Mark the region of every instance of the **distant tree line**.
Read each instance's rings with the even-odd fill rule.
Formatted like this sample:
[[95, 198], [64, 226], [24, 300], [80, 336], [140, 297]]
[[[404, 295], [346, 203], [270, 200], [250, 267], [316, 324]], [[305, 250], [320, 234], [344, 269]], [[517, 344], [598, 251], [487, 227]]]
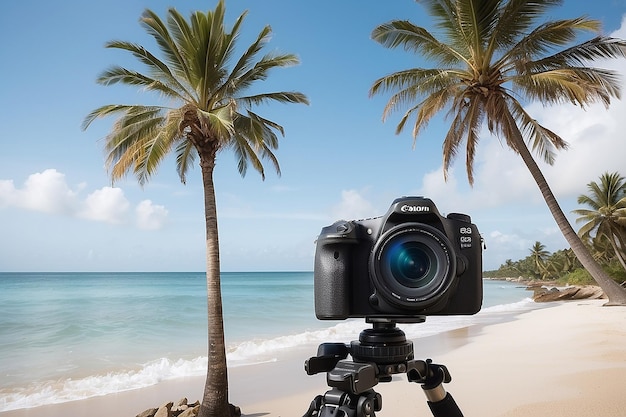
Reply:
[[[580, 195], [577, 202], [585, 207], [572, 211], [578, 215], [577, 223], [583, 223], [578, 233], [597, 261], [612, 279], [620, 283], [626, 282], [626, 180], [616, 172], [601, 175], [599, 182], [592, 181], [588, 185], [589, 194]], [[564, 249], [551, 253], [538, 240], [529, 250], [529, 255], [523, 259], [516, 261], [509, 259], [496, 270], [484, 272], [484, 276], [490, 278], [520, 277], [529, 279], [576, 284], [594, 284], [593, 280], [589, 273], [583, 268], [571, 249]]]

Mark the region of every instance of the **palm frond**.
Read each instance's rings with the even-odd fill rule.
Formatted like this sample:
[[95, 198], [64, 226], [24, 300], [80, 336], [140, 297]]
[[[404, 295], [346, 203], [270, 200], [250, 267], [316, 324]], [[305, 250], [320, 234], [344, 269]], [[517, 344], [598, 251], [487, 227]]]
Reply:
[[430, 120], [452, 100], [454, 96], [454, 92], [452, 88], [444, 88], [430, 95], [415, 107], [409, 109], [402, 118], [396, 129], [396, 133], [400, 133], [402, 130], [408, 118], [414, 110], [418, 109], [416, 120], [412, 131], [413, 141], [413, 146], [415, 146], [417, 135], [426, 128]]
[[460, 146], [464, 138], [467, 126], [464, 123], [465, 118], [467, 113], [467, 109], [463, 102], [462, 98], [458, 97], [454, 97], [454, 104], [452, 104], [447, 116], [452, 116], [450, 127], [443, 141], [443, 164], [444, 178], [447, 178], [447, 174], [450, 166], [456, 157]]
[[277, 149], [278, 145], [278, 138], [274, 131], [278, 131], [284, 135], [283, 127], [252, 112], [248, 112], [247, 115], [239, 114], [235, 121], [235, 132], [233, 140], [230, 145], [234, 150], [238, 159], [238, 167], [241, 174], [245, 176], [249, 162], [261, 175], [264, 179], [265, 174], [261, 159], [266, 159], [270, 161], [274, 167], [278, 175], [280, 175], [280, 168], [277, 158], [271, 149]]
[[601, 102], [607, 107], [610, 103], [612, 98], [620, 98], [620, 79], [618, 74], [614, 71], [583, 67], [563, 67], [560, 68], [517, 77], [513, 80], [516, 87], [520, 89], [529, 99], [538, 100], [547, 104], [560, 104], [566, 102], [570, 102], [583, 108], [596, 102]]
[[517, 122], [520, 130], [527, 143], [531, 144], [531, 149], [547, 163], [553, 165], [556, 154], [555, 150], [564, 150], [568, 148], [568, 144], [558, 135], [546, 127], [541, 125], [537, 120], [530, 116], [520, 103], [516, 100], [510, 99], [508, 103], [511, 112], [514, 118]]
[[270, 70], [279, 67], [286, 67], [295, 65], [299, 63], [299, 59], [294, 54], [268, 54], [255, 63], [252, 67], [248, 69], [244, 72], [242, 68], [238, 76], [231, 75], [220, 90], [220, 94], [232, 94], [233, 91], [244, 91], [256, 81], [267, 79]]
[[497, 26], [499, 15], [499, 6], [502, 0], [470, 0], [457, 3], [456, 20], [450, 22], [454, 24], [451, 28], [461, 33], [460, 40], [458, 35], [453, 37], [457, 49], [464, 47], [472, 51], [476, 67], [483, 69], [490, 63], [489, 56], [485, 54], [485, 50], [488, 46], [487, 44], [495, 27]]
[[451, 65], [463, 62], [471, 67], [472, 63], [468, 61], [464, 55], [453, 49], [448, 45], [437, 40], [430, 32], [423, 28], [414, 25], [408, 21], [401, 21], [397, 20], [380, 25], [374, 29], [371, 35], [372, 39], [384, 46], [391, 49], [401, 46], [408, 52], [414, 52], [423, 54], [427, 58], [436, 60], [445, 65]]
[[530, 73], [538, 72], [568, 66], [589, 66], [590, 63], [598, 59], [608, 59], [618, 57], [626, 57], [626, 41], [620, 39], [607, 37], [596, 37], [588, 41], [573, 46], [549, 56], [547, 56], [525, 63], [524, 71]]
[[253, 67], [252, 71], [241, 76], [242, 78], [247, 79], [259, 80], [266, 79], [268, 71], [273, 68], [286, 67], [297, 65], [301, 62], [295, 54], [269, 53], [262, 57]]
[[483, 99], [478, 100], [473, 100], [468, 109], [465, 122], [466, 126], [467, 135], [465, 140], [466, 144], [466, 171], [469, 183], [473, 186], [474, 180], [473, 171], [474, 161], [476, 150], [480, 137], [480, 129], [485, 115]]
[[519, 65], [519, 71], [523, 71], [525, 65], [530, 62], [551, 53], [559, 48], [567, 45], [574, 41], [581, 30], [596, 31], [599, 27], [599, 22], [583, 17], [578, 18], [552, 21], [543, 24], [521, 38], [518, 43], [507, 52], [502, 59], [514, 65]]
[[466, 166], [468, 181], [473, 186], [473, 162], [476, 148], [479, 138], [479, 132], [484, 116], [484, 99], [477, 97], [469, 101], [460, 96], [456, 96], [449, 112], [449, 115], [453, 115], [451, 126], [443, 142], [443, 159], [444, 177], [447, 178], [447, 173], [450, 166], [456, 157], [463, 141], [466, 142]]
[[162, 115], [163, 109], [158, 107], [136, 106], [129, 108], [122, 117], [117, 120], [111, 132], [106, 138], [105, 147], [107, 153], [106, 166], [110, 171], [113, 181], [122, 178], [131, 169], [142, 186], [156, 170], [169, 151], [175, 138], [179, 137], [178, 126], [179, 121], [172, 116], [176, 112], [170, 112], [166, 115]]
[[491, 49], [507, 50], [520, 40], [520, 35], [529, 33], [537, 20], [544, 17], [549, 8], [560, 5], [563, 0], [543, 0], [539, 1], [517, 0], [510, 0], [500, 5], [499, 18], [496, 26], [493, 31], [491, 38]]
[[[184, 76], [187, 81], [195, 92], [199, 104], [202, 98], [198, 96], [203, 87], [199, 85], [203, 75], [202, 68], [203, 64], [198, 64], [199, 59], [203, 61], [207, 53], [205, 40], [206, 35], [199, 33], [200, 29], [192, 27], [188, 21], [174, 8], [168, 10], [167, 26], [168, 34], [170, 38], [171, 48], [176, 50], [176, 59], [180, 61], [180, 67], [184, 69]], [[197, 19], [198, 12], [192, 14], [191, 20]]]
[[[389, 115], [399, 108], [409, 105], [431, 94], [437, 94], [443, 90], [448, 90], [452, 91], [458, 84], [459, 80], [466, 76], [465, 72], [453, 69], [428, 69], [417, 68], [409, 70], [401, 71], [386, 76], [375, 81], [370, 90], [370, 96], [387, 91], [398, 90], [389, 100], [383, 112], [383, 121], [385, 121]], [[411, 109], [406, 113], [412, 113]]]
[[132, 86], [140, 86], [145, 88], [146, 90], [158, 92], [173, 99], [184, 101], [188, 100], [188, 96], [182, 95], [176, 90], [165, 84], [159, 80], [149, 77], [138, 72], [117, 66], [114, 66], [101, 73], [97, 80], [98, 83], [104, 85], [112, 85], [118, 83], [120, 83]]
[[[501, 140], [504, 139], [507, 145], [516, 153], [520, 153], [517, 143], [524, 143], [524, 137], [517, 123], [517, 119], [514, 113], [518, 112], [521, 104], [515, 100], [506, 101], [509, 97], [505, 95], [490, 95], [488, 104], [486, 107], [487, 113], [486, 118], [488, 130]], [[509, 106], [513, 107], [512, 111]]]
[[[163, 92], [171, 96], [178, 97], [182, 96], [193, 97], [190, 91], [179, 82], [179, 79], [174, 76], [167, 65], [157, 58], [142, 46], [133, 43], [121, 41], [112, 41], [104, 45], [108, 48], [112, 48], [124, 50], [130, 52], [142, 62], [146, 65], [151, 75], [149, 77], [136, 73], [140, 76], [147, 79], [159, 80], [160, 86], [159, 91]], [[104, 76], [106, 73], [100, 77], [99, 82], [107, 85], [113, 81], [126, 81], [126, 78], [116, 79], [118, 78], [108, 79]], [[130, 82], [134, 79], [129, 78]], [[112, 67], [114, 69], [121, 67]], [[169, 88], [162, 88], [166, 86]]]
[[[586, 195], [580, 195], [577, 200], [578, 204], [581, 204], [586, 205], [597, 211], [603, 205], [599, 202], [598, 202], [594, 199]], [[579, 210], [575, 210], [573, 211], [577, 214], [585, 215], [590, 214], [593, 212], [590, 210], [585, 210], [581, 209]], [[591, 184], [590, 187], [592, 187]]]
[[236, 155], [238, 171], [243, 178], [247, 173], [248, 164], [251, 164], [260, 175], [263, 180], [265, 179], [265, 174], [264, 167], [257, 153], [251, 145], [249, 138], [243, 131], [237, 131], [232, 140], [228, 145]]
[[309, 104], [308, 98], [304, 94], [297, 92], [274, 92], [270, 93], [263, 93], [250, 96], [237, 97], [236, 101], [247, 107], [263, 104], [272, 101], [283, 103], [296, 103]]
[[177, 146], [175, 151], [176, 157], [176, 166], [177, 172], [182, 183], [186, 185], [186, 175], [189, 170], [193, 165], [196, 159], [197, 152], [193, 145], [191, 141], [187, 140], [183, 141], [180, 141]]
[[[168, 65], [176, 79], [180, 81], [192, 79], [191, 72], [183, 55], [168, 28], [163, 21], [152, 10], [146, 9], [142, 15], [141, 24], [155, 40]], [[180, 14], [174, 9], [169, 9], [168, 22], [176, 18], [172, 16], [180, 17]], [[169, 28], [173, 28], [171, 22]]]
[[262, 117], [252, 111], [248, 111], [247, 114], [250, 121], [250, 125], [257, 125], [259, 126], [250, 130], [261, 134], [255, 136], [255, 138], [249, 138], [254, 142], [262, 142], [274, 150], [278, 147], [278, 138], [274, 132], [274, 131], [278, 131], [283, 137], [285, 132], [282, 126], [268, 119]]
[[250, 78], [243, 75], [251, 71], [254, 67], [253, 61], [256, 56], [262, 49], [269, 40], [271, 35], [271, 26], [265, 26], [257, 36], [256, 40], [252, 43], [242, 55], [234, 66], [227, 79], [221, 89], [231, 89], [236, 85], [242, 82], [242, 78], [246, 80]]
[[105, 117], [119, 113], [125, 113], [129, 109], [136, 106], [132, 105], [114, 105], [104, 105], [100, 107], [95, 109], [88, 114], [83, 121], [81, 125], [82, 130], [86, 130], [91, 124], [94, 120], [98, 118]]

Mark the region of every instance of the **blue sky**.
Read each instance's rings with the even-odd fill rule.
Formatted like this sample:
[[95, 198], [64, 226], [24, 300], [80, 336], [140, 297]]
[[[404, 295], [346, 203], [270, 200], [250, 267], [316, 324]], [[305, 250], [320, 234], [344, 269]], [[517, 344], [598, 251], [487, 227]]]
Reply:
[[[299, 90], [308, 96], [312, 105], [270, 105], [257, 111], [283, 125], [286, 131], [277, 154], [283, 171], [280, 178], [268, 169], [265, 182], [252, 169], [241, 179], [232, 153], [220, 153], [215, 174], [222, 266], [223, 271], [312, 270], [315, 238], [322, 227], [338, 219], [354, 219], [384, 214], [393, 199], [403, 195], [422, 195], [432, 198], [442, 213], [459, 212], [469, 213], [486, 241], [484, 268], [494, 269], [507, 259], [525, 258], [535, 240], [544, 243], [551, 252], [567, 246], [523, 162], [496, 139], [484, 134], [476, 158], [474, 188], [467, 186], [462, 154], [445, 184], [441, 170], [441, 142], [446, 129], [444, 120], [434, 120], [413, 146], [410, 130], [395, 136], [396, 114], [384, 123], [380, 119], [387, 96], [368, 98], [368, 90], [374, 80], [396, 70], [427, 65], [417, 55], [386, 49], [369, 39], [373, 27], [393, 19], [407, 19], [420, 26], [431, 27], [423, 8], [413, 1], [318, 0], [306, 2], [283, 0], [227, 0], [228, 23], [245, 10], [249, 11], [239, 45], [247, 48], [266, 23], [273, 27], [273, 37], [267, 49], [298, 54], [301, 65], [276, 71], [262, 87], [266, 90]], [[187, 17], [191, 10], [213, 8], [216, 1], [111, 0], [106, 2], [21, 0], [2, 4], [0, 13], [1, 55], [0, 108], [0, 271], [202, 271], [205, 265], [203, 199], [199, 168], [190, 171], [187, 185], [180, 184], [171, 158], [143, 189], [130, 177], [112, 185], [104, 167], [102, 140], [114, 120], [98, 120], [84, 133], [79, 126], [87, 113], [102, 104], [148, 102], [152, 97], [125, 87], [97, 86], [96, 76], [110, 65], [120, 64], [140, 69], [129, 55], [102, 47], [106, 41], [118, 39], [136, 42], [156, 51], [151, 39], [137, 22], [146, 7], [163, 16], [172, 4]], [[608, 111], [598, 105], [583, 111], [567, 105], [544, 108], [533, 103], [528, 106], [534, 116], [568, 141], [572, 148], [559, 154], [553, 166], [540, 165], [571, 222], [577, 196], [586, 192], [586, 184], [608, 170], [626, 175], [625, 102], [616, 100]], [[568, 0], [549, 17], [574, 17], [585, 14], [603, 22], [603, 33], [626, 39], [626, 0], [600, 1]], [[626, 62], [602, 63], [626, 75]]]

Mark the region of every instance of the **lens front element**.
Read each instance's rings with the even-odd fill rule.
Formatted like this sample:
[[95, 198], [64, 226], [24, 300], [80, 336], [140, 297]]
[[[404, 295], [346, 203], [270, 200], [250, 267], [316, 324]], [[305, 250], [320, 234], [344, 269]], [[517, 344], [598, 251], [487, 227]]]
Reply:
[[428, 225], [417, 223], [409, 223], [397, 226], [384, 233], [377, 242], [370, 258], [370, 272], [374, 285], [379, 293], [391, 303], [404, 307], [409, 307], [417, 310], [426, 308], [435, 303], [444, 296], [454, 280], [456, 268], [456, 258], [452, 255], [451, 244], [445, 235], [438, 230]]
[[397, 241], [392, 244], [388, 245], [387, 249], [382, 255], [382, 262], [389, 270], [390, 275], [399, 283], [407, 287], [414, 288], [419, 288], [428, 285], [434, 277], [437, 267], [437, 260], [432, 250], [422, 243], [409, 240], [410, 241]]

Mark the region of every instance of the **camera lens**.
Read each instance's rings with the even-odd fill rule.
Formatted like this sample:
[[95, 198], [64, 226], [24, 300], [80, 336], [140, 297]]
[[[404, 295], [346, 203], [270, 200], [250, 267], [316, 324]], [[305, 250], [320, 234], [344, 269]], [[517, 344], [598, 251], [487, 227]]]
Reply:
[[382, 262], [387, 265], [392, 276], [401, 284], [413, 288], [417, 288], [425, 286], [433, 279], [437, 266], [437, 260], [432, 251], [429, 247], [420, 242], [408, 241], [404, 242], [395, 242], [389, 245], [388, 249], [383, 254]]
[[455, 279], [456, 261], [450, 243], [446, 236], [436, 228], [420, 223], [399, 224], [382, 235], [375, 245], [370, 260], [370, 273], [377, 292], [393, 304], [418, 310], [428, 307], [440, 300], [446, 293]]

